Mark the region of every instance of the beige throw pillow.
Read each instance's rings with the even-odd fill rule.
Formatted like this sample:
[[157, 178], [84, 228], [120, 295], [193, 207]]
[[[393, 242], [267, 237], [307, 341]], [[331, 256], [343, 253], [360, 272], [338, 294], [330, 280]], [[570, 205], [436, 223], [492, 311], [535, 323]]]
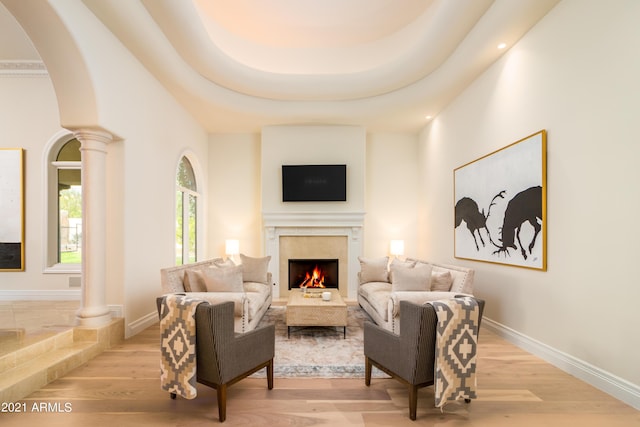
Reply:
[[416, 265], [416, 261], [408, 260], [404, 260], [404, 261], [397, 258], [393, 258], [390, 264], [389, 273], [389, 282], [393, 283], [393, 271], [394, 271], [396, 267], [407, 268], [412, 268]]
[[232, 267], [236, 265], [233, 261], [232, 259], [228, 258], [224, 260], [217, 260], [213, 262], [213, 266], [218, 267], [224, 268], [227, 267]]
[[206, 284], [205, 283], [203, 270], [213, 268], [230, 267], [235, 266], [234, 262], [230, 259], [223, 260], [221, 259], [215, 259], [209, 267], [198, 266], [198, 267], [185, 270], [183, 276], [183, 286], [186, 292], [207, 292]]
[[358, 257], [361, 266], [360, 279], [360, 283], [375, 282], [389, 282], [389, 277], [387, 268], [388, 264], [388, 257], [378, 258], [373, 259], [369, 258]]
[[417, 265], [413, 268], [409, 268], [405, 266], [392, 266], [392, 292], [401, 291], [429, 291], [431, 287], [431, 281], [432, 267], [429, 265]]
[[393, 258], [390, 264], [391, 267], [396, 266], [398, 266], [408, 268], [412, 268], [416, 265], [416, 261], [414, 260], [402, 260], [398, 258]]
[[183, 285], [186, 292], [206, 292], [207, 290], [203, 275], [201, 269], [187, 269], [184, 273], [183, 281]]
[[271, 256], [259, 258], [250, 257], [240, 253], [242, 264], [241, 263], [242, 273], [242, 281], [247, 282], [255, 282], [267, 284], [268, 278], [268, 266]]
[[206, 290], [209, 292], [244, 292], [242, 278], [243, 276], [242, 269], [239, 265], [234, 267], [218, 268], [209, 268], [204, 271], [204, 279], [206, 286]]
[[447, 272], [433, 272], [431, 279], [431, 291], [450, 291], [453, 282], [453, 278], [450, 272], [446, 271]]

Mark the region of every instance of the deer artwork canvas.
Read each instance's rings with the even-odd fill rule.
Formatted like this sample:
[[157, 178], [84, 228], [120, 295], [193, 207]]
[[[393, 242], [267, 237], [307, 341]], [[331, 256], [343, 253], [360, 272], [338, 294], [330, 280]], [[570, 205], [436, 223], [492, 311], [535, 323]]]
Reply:
[[542, 130], [525, 138], [458, 168], [454, 169], [454, 253], [456, 258], [497, 263], [542, 270], [546, 269], [546, 131]]

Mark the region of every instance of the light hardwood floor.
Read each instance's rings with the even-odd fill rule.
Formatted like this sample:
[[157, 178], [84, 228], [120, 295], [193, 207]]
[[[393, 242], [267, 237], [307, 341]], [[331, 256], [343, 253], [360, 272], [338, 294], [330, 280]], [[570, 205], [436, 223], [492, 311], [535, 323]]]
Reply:
[[[427, 388], [420, 390], [417, 421], [409, 421], [407, 391], [401, 384], [391, 379], [373, 379], [370, 387], [364, 386], [364, 379], [290, 379], [276, 378], [274, 390], [267, 390], [266, 379], [246, 379], [232, 386], [228, 392], [227, 421], [222, 425], [235, 426], [312, 426], [316, 425], [339, 426], [565, 426], [595, 427], [640, 426], [640, 412], [510, 344], [488, 330], [482, 329], [479, 341], [478, 384], [479, 398], [468, 404], [447, 404], [443, 413], [433, 407], [433, 389]], [[27, 413], [0, 413], [0, 425], [4, 427], [25, 426], [110, 426], [209, 426], [218, 424], [215, 391], [198, 384], [198, 396], [195, 400], [172, 399], [159, 387], [159, 330], [155, 326], [109, 350], [64, 377], [53, 382], [19, 402]]]

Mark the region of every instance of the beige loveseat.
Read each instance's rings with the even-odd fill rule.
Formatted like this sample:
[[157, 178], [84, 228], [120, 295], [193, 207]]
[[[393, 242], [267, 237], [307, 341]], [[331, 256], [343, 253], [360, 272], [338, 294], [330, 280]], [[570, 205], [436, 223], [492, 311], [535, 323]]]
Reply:
[[399, 317], [400, 301], [408, 301], [420, 304], [430, 301], [452, 298], [456, 295], [473, 295], [474, 270], [463, 267], [433, 263], [409, 258], [404, 261], [393, 259], [390, 264], [388, 257], [372, 259], [360, 258], [361, 270], [358, 274], [359, 283], [357, 298], [360, 305], [379, 326], [399, 334], [400, 326]]
[[269, 257], [261, 258], [253, 258], [241, 255], [242, 264], [236, 265], [229, 261], [219, 258], [173, 267], [161, 269], [161, 282], [163, 294], [176, 293], [184, 293], [195, 298], [203, 299], [213, 304], [229, 301], [234, 302], [234, 332], [244, 333], [255, 328], [271, 305], [272, 295], [271, 273], [267, 271]]

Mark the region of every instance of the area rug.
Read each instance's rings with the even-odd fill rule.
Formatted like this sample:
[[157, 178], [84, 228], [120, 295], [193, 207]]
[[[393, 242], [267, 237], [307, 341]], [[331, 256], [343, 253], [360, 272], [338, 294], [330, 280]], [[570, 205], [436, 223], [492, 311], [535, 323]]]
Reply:
[[[290, 337], [287, 336], [287, 327], [285, 323], [286, 306], [271, 306], [258, 326], [275, 324], [275, 343], [274, 376], [279, 377], [340, 378], [364, 378], [363, 327], [365, 320], [372, 321], [367, 313], [357, 306], [348, 306], [348, 322], [345, 339], [342, 327], [292, 327]], [[373, 367], [372, 377], [387, 377], [387, 375]], [[265, 373], [261, 371], [253, 375], [257, 377], [264, 377]]]

